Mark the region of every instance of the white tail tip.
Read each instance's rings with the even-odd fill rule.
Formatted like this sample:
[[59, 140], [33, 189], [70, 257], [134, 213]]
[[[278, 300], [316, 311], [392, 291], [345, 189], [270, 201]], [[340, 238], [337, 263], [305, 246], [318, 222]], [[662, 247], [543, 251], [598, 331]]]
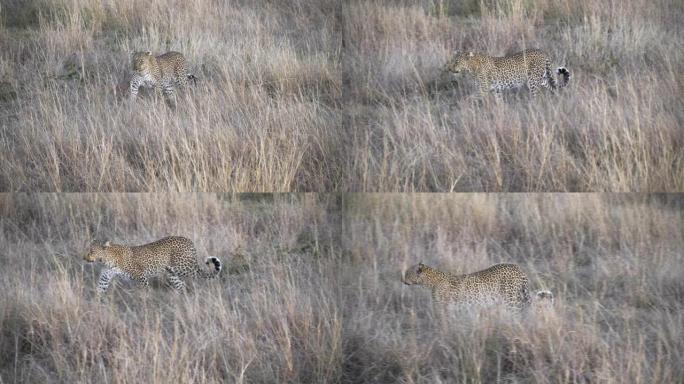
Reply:
[[214, 266], [216, 272], [220, 272], [222, 268], [222, 264], [218, 258], [214, 257], [208, 257], [206, 263], [207, 264], [212, 263]]

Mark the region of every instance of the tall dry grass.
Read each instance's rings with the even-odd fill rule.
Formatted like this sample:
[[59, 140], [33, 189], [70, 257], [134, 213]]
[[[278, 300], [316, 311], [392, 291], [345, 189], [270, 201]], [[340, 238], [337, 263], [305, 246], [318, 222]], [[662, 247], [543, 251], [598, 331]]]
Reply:
[[[333, 381], [341, 361], [342, 312], [331, 293], [337, 279], [335, 266], [334, 219], [326, 211], [326, 204], [311, 196], [258, 196], [251, 198], [214, 195], [70, 195], [50, 194], [42, 195], [3, 195], [0, 203], [3, 251], [0, 284], [0, 382], [304, 382]], [[239, 274], [224, 273], [218, 280], [195, 280], [186, 296], [176, 293], [161, 280], [151, 290], [141, 290], [129, 283], [116, 280], [105, 298], [99, 300], [94, 292], [99, 266], [83, 263], [82, 256], [92, 238], [120, 243], [141, 243], [170, 234], [182, 234], [194, 240], [200, 254], [219, 256], [229, 270], [237, 252], [245, 257], [250, 271]]]
[[[684, 374], [678, 362], [684, 350], [682, 327], [684, 233], [681, 196], [666, 197], [579, 195], [464, 195], [365, 195], [349, 197], [343, 249], [355, 263], [345, 271], [351, 288], [345, 298], [345, 339], [355, 352], [349, 355], [348, 367], [360, 373], [357, 382], [451, 383], [456, 382], [533, 382], [537, 383], [582, 382], [668, 383], [682, 381]], [[458, 274], [476, 271], [498, 262], [517, 262], [528, 272], [533, 289], [551, 289], [557, 299], [554, 311], [517, 319], [485, 314], [476, 320], [466, 316], [453, 318], [445, 330], [433, 316], [429, 289], [400, 284], [400, 271], [420, 261]]]
[[[580, 382], [669, 383], [682, 381], [684, 276], [684, 204], [680, 196], [602, 195], [315, 195], [242, 196], [178, 194], [109, 195], [17, 194], [0, 197], [0, 263], [0, 382], [318, 382], [447, 383], [458, 382]], [[454, 317], [446, 328], [434, 319], [428, 290], [401, 285], [400, 274], [405, 267], [419, 261], [458, 273], [477, 270], [496, 262], [517, 262], [528, 272], [534, 289], [552, 289], [557, 299], [554, 311], [511, 318], [506, 316]], [[246, 255], [250, 269], [239, 274], [225, 274], [218, 280], [195, 280], [187, 294], [179, 295], [161, 281], [148, 290], [118, 280], [102, 300], [94, 294], [99, 267], [82, 263], [81, 256], [91, 238], [109, 238], [116, 242], [143, 243], [171, 233], [192, 237], [202, 255], [218, 255], [229, 266], [235, 251]]]
[[[2, 45], [2, 78], [16, 89], [16, 97], [2, 104], [2, 142], [0, 184], [4, 191], [278, 191], [331, 189], [334, 172], [325, 160], [338, 151], [338, 99], [342, 88], [338, 68], [341, 38], [336, 33], [335, 2], [302, 0], [283, 4], [268, 2], [231, 2], [121, 1], [106, 3], [98, 1], [46, 1], [36, 0], [3, 7], [4, 25], [0, 30]], [[130, 75], [130, 52], [141, 50], [163, 51], [176, 50], [185, 54], [191, 70], [199, 77], [199, 84], [180, 93], [175, 110], [166, 107], [163, 101], [152, 93], [135, 104], [128, 101], [126, 83]], [[29, 14], [23, 28], [7, 24], [23, 13]], [[27, 7], [36, 9], [33, 22]]]
[[[352, 162], [344, 184], [353, 190], [376, 191], [682, 191], [684, 177], [682, 116], [684, 87], [679, 74], [683, 69], [680, 20], [684, 12], [681, 2], [664, 1], [517, 1], [478, 1], [354, 2], [344, 9], [345, 79], [350, 84], [350, 144]], [[478, 93], [471, 76], [448, 76], [440, 71], [454, 50], [473, 51], [499, 56], [526, 48], [541, 48], [550, 54], [556, 65], [566, 65], [573, 74], [569, 88], [557, 95], [547, 93], [534, 101], [526, 92], [510, 95], [502, 102], [473, 100], [471, 94]]]
[[[0, 162], [0, 189], [7, 191], [606, 191], [683, 191], [684, 183], [682, 114], [682, 3], [677, 1], [462, 1], [319, 1], [269, 2], [83, 1], [9, 0], [0, 9]], [[572, 85], [562, 93], [531, 100], [525, 92], [510, 95], [502, 102], [472, 100], [473, 86], [468, 77], [448, 77], [439, 71], [454, 49], [472, 49], [499, 56], [526, 47], [542, 48], [573, 73]], [[183, 51], [201, 82], [180, 94], [176, 111], [150, 95], [132, 106], [124, 97], [131, 50]]]

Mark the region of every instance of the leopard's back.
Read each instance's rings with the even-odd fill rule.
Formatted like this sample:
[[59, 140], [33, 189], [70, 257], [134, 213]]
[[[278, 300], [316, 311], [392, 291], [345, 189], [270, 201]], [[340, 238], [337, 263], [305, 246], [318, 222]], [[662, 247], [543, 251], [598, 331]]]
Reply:
[[544, 77], [548, 67], [550, 69], [550, 61], [547, 56], [542, 50], [532, 49], [513, 54], [508, 56], [491, 58], [492, 65], [488, 74], [490, 88], [496, 90], [500, 91], [517, 88], [527, 85], [529, 81], [541, 81]]
[[515, 264], [496, 264], [486, 269], [466, 275], [460, 277], [457, 284], [450, 285], [454, 299], [458, 301], [467, 302], [493, 302], [502, 301], [511, 306], [522, 308], [528, 305], [530, 301], [529, 287], [529, 281], [525, 273]]
[[168, 268], [175, 268], [184, 272], [183, 275], [195, 272], [198, 268], [197, 253], [193, 243], [190, 239], [178, 236], [169, 236], [147, 244], [131, 247], [131, 257], [138, 273], [151, 275], [164, 271]]
[[183, 84], [187, 82], [188, 74], [186, 60], [182, 53], [174, 51], [170, 51], [156, 57], [158, 67], [159, 77], [160, 77], [159, 81], [164, 82], [172, 82], [178, 84]]

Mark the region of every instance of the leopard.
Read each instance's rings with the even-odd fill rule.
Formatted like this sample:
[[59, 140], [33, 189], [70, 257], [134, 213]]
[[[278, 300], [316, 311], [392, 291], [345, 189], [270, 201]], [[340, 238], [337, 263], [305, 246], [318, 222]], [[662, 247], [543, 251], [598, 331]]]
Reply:
[[571, 77], [570, 71], [563, 66], [559, 67], [552, 74], [550, 57], [540, 49], [528, 49], [504, 57], [495, 57], [474, 52], [456, 52], [444, 67], [444, 71], [457, 74], [461, 72], [471, 73], [477, 80], [481, 97], [493, 91], [498, 100], [504, 91], [527, 87], [532, 95], [537, 95], [541, 86], [554, 91], [567, 86]]
[[176, 86], [187, 84], [191, 79], [195, 85], [198, 78], [193, 74], [188, 72], [186, 68], [186, 60], [183, 54], [179, 52], [171, 51], [165, 53], [158, 56], [153, 56], [151, 51], [144, 52], [133, 52], [132, 59], [133, 74], [129, 84], [129, 92], [132, 99], [137, 98], [139, 88], [142, 86], [156, 89], [160, 88], [163, 94], [168, 101], [173, 97]]
[[517, 264], [503, 263], [493, 265], [486, 269], [472, 273], [459, 275], [451, 274], [429, 266], [421, 262], [407, 269], [402, 276], [403, 283], [407, 285], [419, 285], [431, 288], [433, 304], [441, 309], [453, 303], [461, 307], [486, 307], [496, 304], [503, 304], [504, 308], [514, 313], [518, 313], [528, 308], [534, 300], [552, 302], [553, 296], [550, 291], [538, 291], [533, 300], [530, 293], [529, 280], [527, 276]]
[[208, 257], [204, 264], [213, 266], [213, 271], [207, 272], [200, 266], [197, 260], [197, 253], [193, 241], [185, 237], [179, 236], [169, 236], [147, 244], [134, 246], [112, 244], [109, 240], [103, 243], [95, 242], [84, 256], [84, 260], [90, 263], [97, 262], [103, 263], [105, 267], [100, 274], [97, 289], [98, 293], [105, 293], [114, 277], [122, 277], [127, 280], [133, 280], [145, 287], [149, 287], [150, 278], [165, 273], [172, 286], [178, 291], [184, 291], [186, 287], [185, 282], [181, 279], [187, 276], [199, 276], [203, 278], [216, 278], [222, 270], [222, 262], [216, 257]]

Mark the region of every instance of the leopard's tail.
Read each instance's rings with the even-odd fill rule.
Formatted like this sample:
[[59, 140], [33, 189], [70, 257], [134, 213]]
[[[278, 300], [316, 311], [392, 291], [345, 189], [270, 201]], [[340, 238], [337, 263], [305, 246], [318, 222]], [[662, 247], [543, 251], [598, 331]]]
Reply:
[[535, 295], [534, 300], [536, 302], [546, 302], [552, 305], [554, 302], [554, 296], [552, 292], [548, 290], [538, 290]]
[[221, 262], [218, 258], [214, 257], [208, 257], [204, 263], [208, 265], [212, 264], [214, 268], [215, 269], [211, 272], [207, 272], [201, 269], [200, 270], [200, 274], [202, 278], [213, 278], [218, 276], [219, 275], [221, 271], [223, 266]]
[[198, 78], [193, 74], [188, 73], [187, 75], [187, 79], [193, 81], [193, 85], [196, 85]]
[[566, 68], [561, 66], [556, 69], [555, 73], [551, 72], [550, 64], [547, 62], [546, 71], [546, 75], [548, 79], [549, 83], [552, 89], [556, 90], [567, 86], [570, 80], [571, 75], [570, 71]]

